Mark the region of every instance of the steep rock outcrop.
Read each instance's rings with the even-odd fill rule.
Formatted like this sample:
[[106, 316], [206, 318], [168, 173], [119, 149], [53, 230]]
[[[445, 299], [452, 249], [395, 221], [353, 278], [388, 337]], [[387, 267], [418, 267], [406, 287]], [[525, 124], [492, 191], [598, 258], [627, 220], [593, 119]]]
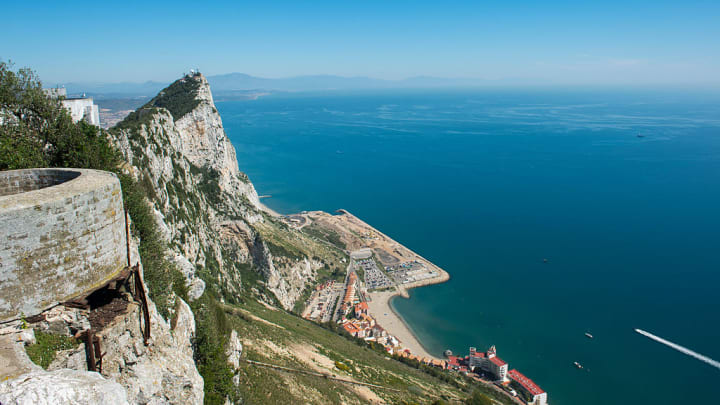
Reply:
[[[203, 389], [204, 383], [193, 360], [192, 340], [195, 334], [195, 323], [193, 314], [189, 306], [180, 298], [176, 296], [174, 315], [169, 323], [159, 314], [153, 302], [148, 300], [151, 336], [147, 346], [143, 342], [141, 306], [132, 302], [123, 313], [97, 333], [101, 340], [102, 349], [105, 354], [102, 360], [102, 374], [119, 383], [126, 389], [128, 399], [131, 403], [142, 404], [150, 403], [185, 404], [202, 404], [204, 396]], [[62, 353], [48, 369], [64, 367], [86, 369], [84, 344], [76, 350]], [[138, 263], [142, 273], [142, 264], [139, 259], [136, 241], [132, 242], [131, 249], [131, 260]]]
[[[74, 404], [122, 403], [139, 404], [203, 404], [204, 382], [194, 363], [192, 341], [195, 335], [195, 319], [190, 307], [181, 298], [175, 297], [175, 308], [169, 323], [158, 312], [152, 300], [147, 300], [151, 334], [146, 346], [143, 334], [144, 321], [140, 303], [124, 298], [116, 297], [110, 299], [91, 311], [60, 305], [30, 318], [30, 323], [16, 322], [7, 325], [0, 333], [0, 351], [4, 341], [14, 342], [15, 361], [23, 374], [17, 373], [0, 387], [0, 393], [8, 392], [7, 396], [0, 395], [0, 403], [25, 404], [43, 403]], [[35, 337], [29, 332], [35, 330], [68, 336], [80, 336], [91, 328], [97, 337], [103, 354], [101, 373], [89, 372], [85, 343], [81, 343], [75, 348], [58, 352], [46, 372], [31, 362], [21, 345], [33, 343]], [[142, 278], [142, 269], [136, 241], [132, 241], [130, 248], [131, 261], [139, 265]], [[52, 387], [45, 387], [51, 382]]]
[[[241, 293], [241, 271], [256, 271], [262, 273], [266, 289], [271, 290], [285, 309], [291, 309], [309, 282], [314, 280], [324, 261], [310, 258], [310, 253], [300, 248], [290, 256], [270, 252], [266, 230], [278, 228], [277, 220], [260, 204], [257, 193], [246, 175], [239, 170], [235, 150], [225, 133], [205, 76], [196, 74], [186, 76], [172, 84], [144, 106], [130, 115], [112, 130], [113, 138], [130, 166], [128, 170], [143, 184], [152, 196], [158, 224], [171, 249], [167, 254], [188, 279], [191, 300], [199, 297], [208, 282], [230, 295]], [[286, 236], [298, 232], [286, 227], [281, 230]], [[300, 240], [299, 235], [288, 238]]]

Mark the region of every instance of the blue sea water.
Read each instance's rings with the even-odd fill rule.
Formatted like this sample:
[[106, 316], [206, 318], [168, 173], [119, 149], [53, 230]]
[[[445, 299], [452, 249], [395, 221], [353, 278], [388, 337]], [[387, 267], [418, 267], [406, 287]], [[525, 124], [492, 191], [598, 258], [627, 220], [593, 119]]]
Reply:
[[[250, 176], [260, 194], [272, 194], [264, 203], [283, 213], [345, 208], [450, 272], [452, 279], [448, 283], [412, 290], [410, 299], [395, 299], [393, 304], [429, 351], [439, 356], [446, 347], [463, 354], [470, 345], [483, 349], [496, 344], [501, 357], [545, 388], [553, 405], [660, 404], [720, 403], [720, 370], [633, 332], [638, 327], [711, 357], [720, 360], [720, 96], [712, 92], [508, 89], [461, 91], [388, 91], [273, 95], [256, 100], [217, 102], [228, 135], [236, 147], [240, 168]], [[573, 361], [583, 363], [585, 370], [575, 369]], [[587, 330], [596, 337], [591, 340], [583, 335]]]

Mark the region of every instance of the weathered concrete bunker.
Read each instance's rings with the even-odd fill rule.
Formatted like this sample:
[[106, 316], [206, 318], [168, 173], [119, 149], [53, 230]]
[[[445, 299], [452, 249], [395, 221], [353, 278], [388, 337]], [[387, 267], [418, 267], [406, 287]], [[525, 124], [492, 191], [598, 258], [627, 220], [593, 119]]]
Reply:
[[125, 219], [120, 182], [114, 174], [95, 170], [73, 169], [29, 169], [0, 172], [0, 322], [36, 314], [56, 304], [86, 295], [102, 286], [121, 272], [127, 264]]

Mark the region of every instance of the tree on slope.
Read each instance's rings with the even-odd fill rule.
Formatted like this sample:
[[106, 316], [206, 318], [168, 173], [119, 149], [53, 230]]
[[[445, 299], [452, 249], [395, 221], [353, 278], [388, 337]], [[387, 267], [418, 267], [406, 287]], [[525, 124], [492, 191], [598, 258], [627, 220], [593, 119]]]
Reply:
[[49, 98], [42, 90], [42, 83], [32, 70], [25, 68], [13, 72], [11, 64], [0, 61], [0, 170], [6, 170], [39, 167], [67, 167], [101, 169], [115, 168], [119, 163], [119, 157], [100, 128], [83, 122], [74, 123], [69, 113], [58, 100]]

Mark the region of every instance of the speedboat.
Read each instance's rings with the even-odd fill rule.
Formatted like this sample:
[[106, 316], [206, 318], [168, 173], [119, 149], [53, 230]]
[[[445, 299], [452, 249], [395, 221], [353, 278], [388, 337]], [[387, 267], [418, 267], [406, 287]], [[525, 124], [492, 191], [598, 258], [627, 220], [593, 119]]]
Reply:
[[575, 367], [579, 369], [583, 369], [583, 366], [579, 363], [576, 361], [574, 363]]
[[585, 332], [585, 336], [591, 339], [593, 339], [593, 335], [588, 332]]

